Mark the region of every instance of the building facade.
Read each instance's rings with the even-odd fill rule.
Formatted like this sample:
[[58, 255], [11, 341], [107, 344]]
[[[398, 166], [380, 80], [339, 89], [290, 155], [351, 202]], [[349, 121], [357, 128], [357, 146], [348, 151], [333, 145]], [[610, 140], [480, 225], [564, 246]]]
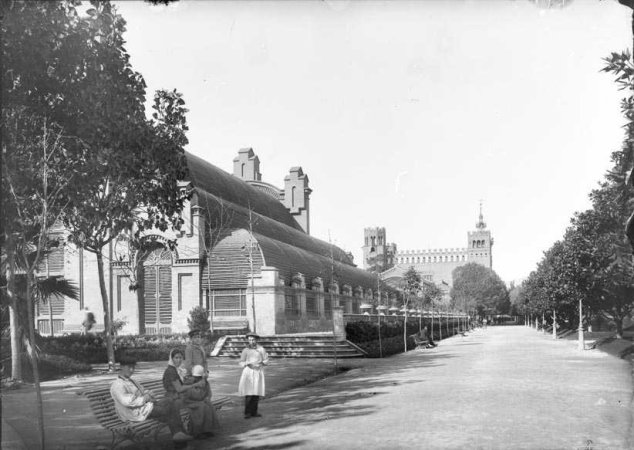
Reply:
[[[394, 257], [394, 265], [381, 273], [382, 280], [399, 279], [411, 266], [420, 274], [422, 279], [436, 284], [447, 293], [452, 285], [452, 272], [456, 268], [470, 262], [478, 263], [488, 268], [492, 268], [492, 249], [494, 241], [483, 219], [482, 208], [480, 208], [479, 219], [474, 230], [467, 233], [467, 247], [419, 250], [403, 250], [397, 251]], [[364, 255], [365, 260], [368, 241], [368, 236], [378, 236], [382, 233], [384, 239], [385, 233], [383, 228], [371, 228], [365, 230]], [[378, 234], [373, 230], [379, 230]], [[378, 242], [378, 238], [374, 240]]]
[[[291, 167], [281, 189], [262, 180], [259, 160], [252, 149], [241, 149], [234, 161], [233, 175], [192, 154], [186, 153], [189, 177], [179, 184], [192, 195], [181, 213], [185, 224], [177, 231], [144, 233], [140, 248], [130, 245], [128, 236], [123, 235], [104, 250], [106, 288], [112, 320], [122, 323], [122, 334], [162, 334], [188, 331], [187, 318], [194, 307], [203, 306], [209, 311], [213, 330], [248, 329], [265, 335], [332, 330], [332, 307], [341, 306], [347, 314], [360, 314], [361, 303], [376, 302], [377, 276], [355, 267], [349, 254], [335, 246], [310, 236], [310, 196], [309, 179], [300, 167]], [[47, 273], [52, 276], [63, 276], [79, 285], [80, 301], [62, 299], [36, 311], [37, 327], [42, 334], [78, 331], [87, 311], [92, 311], [103, 330], [103, 308], [99, 287], [96, 256], [66, 243], [46, 259]], [[64, 243], [64, 229], [54, 230], [60, 241]], [[383, 289], [384, 304], [388, 301], [389, 289]]]

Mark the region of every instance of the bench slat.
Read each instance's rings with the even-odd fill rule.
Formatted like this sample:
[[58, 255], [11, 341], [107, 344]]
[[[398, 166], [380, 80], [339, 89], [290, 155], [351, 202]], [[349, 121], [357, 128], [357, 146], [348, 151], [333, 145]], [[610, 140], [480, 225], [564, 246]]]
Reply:
[[[125, 440], [139, 441], [154, 433], [155, 440], [157, 437], [157, 432], [168, 425], [155, 419], [147, 419], [141, 422], [125, 422], [120, 419], [114, 407], [114, 402], [111, 396], [109, 387], [102, 387], [93, 390], [80, 393], [88, 398], [90, 407], [100, 425], [114, 434], [121, 436]], [[158, 379], [139, 383], [147, 391], [151, 391], [158, 402], [165, 398], [162, 380]], [[223, 406], [232, 402], [231, 397], [220, 397], [216, 399], [212, 399], [212, 403], [217, 410]], [[185, 421], [189, 420], [189, 410], [185, 408], [180, 410], [181, 418]]]

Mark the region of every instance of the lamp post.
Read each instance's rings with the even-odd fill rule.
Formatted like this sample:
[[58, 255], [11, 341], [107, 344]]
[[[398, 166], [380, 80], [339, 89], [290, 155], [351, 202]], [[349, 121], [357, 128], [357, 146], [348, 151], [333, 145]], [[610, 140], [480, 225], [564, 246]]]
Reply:
[[578, 346], [579, 350], [584, 350], [585, 348], [584, 336], [583, 327], [583, 319], [582, 300], [583, 299], [579, 298], [579, 317], [578, 338]]

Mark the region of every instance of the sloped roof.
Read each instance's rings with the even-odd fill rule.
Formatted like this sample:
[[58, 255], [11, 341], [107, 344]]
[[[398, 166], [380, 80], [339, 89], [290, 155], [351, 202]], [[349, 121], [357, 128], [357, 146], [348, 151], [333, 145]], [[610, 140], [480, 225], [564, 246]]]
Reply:
[[[294, 276], [299, 273], [303, 274], [309, 287], [314, 278], [321, 277], [325, 287], [329, 285], [333, 279], [339, 282], [340, 289], [345, 283], [353, 287], [361, 286], [365, 289], [375, 290], [377, 281], [374, 274], [355, 267], [277, 240], [254, 232], [253, 239], [257, 243], [252, 252], [254, 274], [259, 274], [262, 266], [269, 266], [277, 268], [286, 285], [290, 284]], [[234, 289], [247, 287], [250, 270], [248, 256], [249, 232], [244, 229], [238, 229], [223, 237], [214, 248], [211, 255], [211, 280], [210, 285], [211, 289]], [[206, 264], [203, 270], [203, 288], [208, 287]]]
[[248, 210], [250, 205], [252, 211], [274, 220], [296, 230], [302, 231], [300, 226], [281, 203], [263, 192], [254, 188], [244, 181], [232, 175], [189, 152], [185, 152], [189, 171], [190, 180], [198, 192], [205, 192], [234, 205], [240, 206]]
[[[203, 208], [206, 218], [213, 223], [222, 215], [224, 219], [222, 226], [226, 231], [215, 245], [211, 255], [211, 289], [233, 289], [246, 287], [250, 270], [245, 245], [249, 240], [249, 228], [253, 230], [253, 235], [259, 246], [259, 250], [253, 254], [254, 273], [259, 273], [262, 265], [276, 267], [286, 282], [290, 283], [292, 275], [302, 273], [309, 284], [313, 278], [321, 277], [326, 285], [331, 281], [331, 271], [341, 287], [345, 284], [376, 290], [376, 277], [371, 273], [356, 267], [346, 252], [336, 246], [306, 234], [285, 207], [277, 200], [240, 179], [187, 152], [186, 154], [192, 184], [195, 193], [192, 203]], [[206, 262], [203, 268], [203, 287], [208, 286]]]

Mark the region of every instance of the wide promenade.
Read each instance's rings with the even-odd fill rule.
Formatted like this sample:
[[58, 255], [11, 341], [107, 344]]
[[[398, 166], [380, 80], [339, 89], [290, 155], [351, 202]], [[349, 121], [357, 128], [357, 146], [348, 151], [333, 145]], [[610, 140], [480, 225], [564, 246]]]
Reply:
[[[437, 349], [414, 351], [384, 359], [356, 359], [342, 362], [349, 371], [306, 385], [310, 381], [332, 374], [332, 360], [275, 359], [267, 369], [267, 390], [270, 395], [260, 406], [262, 418], [245, 420], [242, 416], [241, 400], [235, 396], [235, 406], [221, 409], [222, 428], [215, 438], [190, 443], [189, 449], [368, 449], [634, 449], [631, 368], [629, 363], [596, 350], [580, 352], [572, 341], [556, 341], [529, 328], [517, 327], [493, 327], [442, 341]], [[43, 384], [48, 449], [94, 449], [108, 447], [110, 435], [98, 425], [85, 399], [75, 393], [93, 385], [103, 385], [112, 381], [113, 375], [104, 374], [48, 382]], [[36, 440], [34, 393], [28, 388], [2, 393], [2, 449], [34, 448]], [[235, 395], [240, 370], [235, 359], [211, 359], [213, 395]], [[166, 362], [140, 363], [137, 379], [154, 379], [161, 376]], [[169, 436], [164, 433], [166, 440], [161, 449], [170, 449]]]
[[244, 420], [237, 409], [224, 418], [225, 428], [223, 435], [212, 442], [197, 443], [195, 448], [268, 449], [297, 448], [318, 449], [414, 449], [634, 449], [632, 421], [632, 376], [629, 362], [595, 351], [579, 352], [571, 341], [555, 341], [531, 329], [518, 327], [494, 327], [443, 341], [437, 349], [416, 351], [375, 362], [372, 366], [352, 370], [348, 373], [284, 393], [262, 403], [263, 418]]

